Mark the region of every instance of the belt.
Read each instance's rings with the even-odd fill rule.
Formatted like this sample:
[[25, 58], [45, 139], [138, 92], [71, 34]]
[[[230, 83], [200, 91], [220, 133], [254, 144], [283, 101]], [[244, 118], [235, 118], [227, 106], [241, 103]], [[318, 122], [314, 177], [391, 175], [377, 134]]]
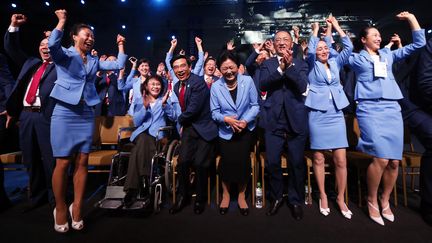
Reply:
[[23, 109], [23, 111], [32, 112], [41, 112], [41, 107], [39, 106], [24, 106]]

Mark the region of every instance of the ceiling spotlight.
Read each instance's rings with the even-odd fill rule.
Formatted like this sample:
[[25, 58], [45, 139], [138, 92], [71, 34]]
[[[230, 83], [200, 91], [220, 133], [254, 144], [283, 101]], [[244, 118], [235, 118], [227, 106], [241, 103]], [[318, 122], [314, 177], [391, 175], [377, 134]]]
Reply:
[[121, 25], [122, 29], [126, 29], [126, 25], [122, 25], [122, 27]]
[[94, 30], [94, 27], [92, 26], [90, 26], [91, 30]]
[[121, 0], [122, 3], [126, 2], [126, 0]]
[[176, 38], [174, 34], [173, 36], [172, 34], [171, 39], [175, 39]]
[[429, 34], [432, 33], [432, 29], [430, 29], [426, 32]]
[[146, 38], [149, 42], [151, 40], [151, 36], [147, 36]]
[[50, 4], [47, 0], [45, 3], [46, 6], [50, 6]]
[[18, 6], [14, 3], [12, 3], [11, 6], [12, 8], [16, 8]]
[[79, 1], [82, 2], [80, 3], [84, 5], [85, 3], [85, 1], [84, 0]]

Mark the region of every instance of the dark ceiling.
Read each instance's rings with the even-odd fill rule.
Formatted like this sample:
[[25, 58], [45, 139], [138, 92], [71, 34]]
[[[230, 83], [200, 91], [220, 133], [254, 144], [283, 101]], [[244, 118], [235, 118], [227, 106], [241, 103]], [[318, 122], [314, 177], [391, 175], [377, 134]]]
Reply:
[[[153, 60], [153, 67], [164, 58], [172, 35], [176, 36], [179, 42], [179, 47], [190, 53], [195, 53], [193, 37], [197, 35], [203, 39], [204, 48], [214, 55], [221, 50], [226, 41], [241, 36], [244, 30], [260, 30], [269, 34], [277, 29], [290, 28], [294, 24], [302, 26], [304, 36], [308, 35], [307, 29], [311, 21], [323, 21], [325, 16], [331, 13], [339, 18], [340, 23], [356, 33], [360, 27], [369, 24], [375, 24], [381, 31], [385, 40], [394, 32], [398, 32], [409, 41], [410, 37], [407, 24], [397, 20], [394, 16], [400, 11], [407, 10], [416, 14], [422, 26], [429, 29], [432, 22], [428, 12], [430, 8], [427, 1], [399, 0], [391, 1], [355, 1], [347, 0], [327, 1], [315, 0], [311, 1], [281, 0], [264, 1], [260, 0], [155, 0], [137, 1], [129, 0], [86, 0], [84, 5], [78, 0], [59, 1], [48, 0], [50, 6], [45, 6], [45, 1], [37, 0], [3, 0], [0, 4], [1, 27], [5, 32], [10, 22], [11, 13], [25, 13], [28, 17], [28, 23], [22, 28], [23, 44], [28, 52], [36, 54], [37, 46], [40, 40], [43, 30], [54, 29], [56, 22], [55, 9], [64, 8], [68, 11], [68, 22], [67, 29], [74, 23], [81, 22], [88, 23], [95, 28], [96, 43], [95, 47], [102, 53], [115, 53], [115, 37], [117, 33], [123, 34], [127, 39], [127, 53], [139, 57], [147, 57]], [[11, 3], [17, 4], [17, 8], [12, 8]], [[147, 41], [147, 36], [151, 36], [151, 40]], [[68, 44], [65, 37], [64, 45]], [[127, 28], [122, 30], [122, 24]]]

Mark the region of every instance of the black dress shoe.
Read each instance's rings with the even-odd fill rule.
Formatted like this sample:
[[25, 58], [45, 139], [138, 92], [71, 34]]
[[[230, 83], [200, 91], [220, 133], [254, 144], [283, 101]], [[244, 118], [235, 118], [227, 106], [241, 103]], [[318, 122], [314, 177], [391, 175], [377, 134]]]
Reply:
[[126, 193], [126, 194], [123, 199], [123, 203], [126, 208], [128, 208], [130, 207], [136, 202], [137, 198], [138, 191], [134, 189], [129, 189]]
[[291, 206], [292, 216], [297, 220], [301, 220], [303, 217], [303, 211], [301, 205], [293, 205]]
[[169, 213], [171, 214], [175, 214], [179, 212], [185, 207], [187, 203], [185, 198], [182, 196], [178, 196], [175, 204], [169, 209]]
[[242, 208], [239, 206], [238, 205], [239, 212], [240, 210], [241, 215], [246, 216], [249, 214], [249, 208]]
[[203, 202], [195, 201], [194, 208], [194, 213], [197, 214], [202, 214], [205, 208], [205, 203]]
[[283, 198], [276, 200], [272, 202], [267, 212], [266, 213], [267, 216], [270, 216], [275, 215], [282, 204], [283, 202]]
[[224, 215], [227, 214], [228, 210], [228, 207], [219, 207], [219, 211], [220, 215]]

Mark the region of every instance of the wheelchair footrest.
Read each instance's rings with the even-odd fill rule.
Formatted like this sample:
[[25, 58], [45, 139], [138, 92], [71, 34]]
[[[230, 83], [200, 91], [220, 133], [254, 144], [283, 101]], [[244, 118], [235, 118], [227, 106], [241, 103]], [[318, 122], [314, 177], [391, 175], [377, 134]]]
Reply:
[[105, 198], [107, 199], [104, 199], [99, 202], [98, 203], [99, 208], [108, 209], [118, 209], [122, 207], [123, 205], [122, 200], [120, 199], [111, 199]]
[[124, 188], [123, 186], [107, 186], [106, 190], [105, 199], [123, 199], [125, 195]]

